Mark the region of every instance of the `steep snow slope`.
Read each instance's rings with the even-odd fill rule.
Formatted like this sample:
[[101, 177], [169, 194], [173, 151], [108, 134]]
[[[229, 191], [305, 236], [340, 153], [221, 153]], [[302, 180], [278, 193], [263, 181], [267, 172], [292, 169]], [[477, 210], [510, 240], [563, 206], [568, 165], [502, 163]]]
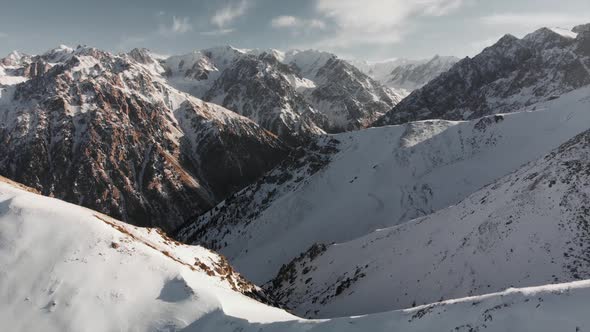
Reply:
[[520, 287], [590, 278], [590, 242], [590, 131], [586, 131], [570, 140], [546, 156], [485, 187], [456, 205], [395, 227], [379, 230], [349, 242], [318, 248], [286, 267], [272, 285], [279, 296], [298, 314], [325, 317], [370, 313], [432, 302], [438, 300], [497, 291], [510, 287]]
[[241, 294], [263, 295], [257, 287], [247, 282], [232, 269], [222, 257], [201, 247], [192, 247], [180, 244], [168, 238], [157, 229], [142, 229], [122, 223], [99, 213], [54, 199], [39, 196], [0, 178], [0, 319], [3, 329], [13, 331], [176, 331], [205, 315], [218, 311], [254, 322], [272, 322], [297, 318], [281, 310], [269, 307]]
[[[590, 89], [584, 88], [563, 96], [559, 99], [533, 106], [536, 110], [464, 122], [452, 122], [439, 120], [411, 123], [405, 125], [371, 129], [331, 136], [332, 140], [338, 141], [335, 154], [332, 149], [318, 155], [329, 160], [310, 170], [307, 163], [302, 160], [300, 169], [274, 170], [257, 183], [243, 190], [182, 229], [178, 238], [193, 241], [218, 250], [228, 257], [238, 270], [256, 283], [263, 283], [274, 277], [282, 265], [287, 263], [317, 242], [327, 243], [348, 241], [377, 229], [395, 225], [432, 212], [457, 202], [485, 185], [516, 169], [521, 165], [542, 155], [588, 127], [590, 119]], [[282, 178], [293, 179], [284, 183], [275, 181]]]
[[420, 89], [415, 91], [374, 124], [378, 125], [398, 124], [416, 120], [435, 119], [460, 120], [478, 118], [489, 114], [511, 112], [532, 104], [557, 97], [562, 94], [590, 84], [590, 31], [584, 31], [581, 25], [575, 30], [581, 32], [568, 35], [546, 28], [540, 29], [520, 39], [507, 34], [497, 42], [472, 58], [467, 57]]

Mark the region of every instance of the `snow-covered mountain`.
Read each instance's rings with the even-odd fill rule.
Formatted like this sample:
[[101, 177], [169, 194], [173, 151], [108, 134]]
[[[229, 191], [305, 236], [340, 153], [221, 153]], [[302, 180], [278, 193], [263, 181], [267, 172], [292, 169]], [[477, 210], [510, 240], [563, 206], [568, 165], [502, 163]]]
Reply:
[[[590, 88], [582, 88], [554, 100], [536, 105], [536, 111], [525, 109], [518, 113], [463, 122], [436, 120], [411, 123], [404, 125], [370, 129], [330, 136], [318, 144], [324, 152], [313, 151], [298, 159], [291, 168], [279, 167], [266, 174], [263, 179], [239, 192], [180, 231], [179, 238], [213, 248], [226, 255], [238, 270], [256, 283], [262, 284], [273, 278], [283, 266], [306, 251], [315, 243], [326, 244], [349, 241], [381, 228], [390, 227], [431, 213], [455, 203], [489, 183], [550, 151], [577, 134], [587, 129], [590, 118]], [[310, 168], [310, 160], [318, 161]], [[265, 262], [263, 267], [255, 262]], [[327, 271], [334, 266], [326, 265]]]
[[14, 51], [4, 58], [0, 59], [0, 86], [11, 85], [19, 83], [25, 81], [27, 76], [29, 75], [27, 68], [31, 68], [29, 66], [31, 60], [30, 56]]
[[43, 194], [53, 196], [94, 209], [137, 225], [158, 226], [170, 231], [188, 218], [204, 212], [235, 191], [250, 183], [285, 157], [289, 151], [277, 137], [248, 119], [217, 105], [206, 103], [174, 88], [157, 71], [158, 63], [150, 63], [133, 52], [129, 55], [114, 55], [94, 48], [82, 47], [75, 49], [62, 46], [39, 56], [30, 57], [14, 54], [2, 60], [0, 95], [0, 174], [40, 190]]
[[261, 295], [260, 290], [235, 273], [223, 258], [203, 248], [183, 245], [165, 237], [157, 229], [140, 229], [115, 220], [96, 212], [32, 193], [28, 189], [0, 178], [0, 267], [0, 318], [5, 329], [13, 331], [122, 331], [253, 331], [319, 331], [383, 331], [387, 330], [426, 331], [437, 329], [460, 331], [484, 328], [488, 331], [525, 330], [548, 331], [581, 329], [589, 324], [585, 303], [590, 293], [588, 281], [523, 289], [511, 289], [501, 293], [447, 301], [410, 309], [356, 317], [348, 317], [326, 320], [304, 320], [249, 298], [255, 292]]
[[589, 256], [590, 216], [588, 209], [590, 199], [588, 169], [590, 165], [590, 130], [572, 139], [544, 157], [485, 187], [456, 205], [398, 226], [379, 230], [348, 242], [313, 248], [306, 254], [284, 267], [271, 287], [296, 313], [324, 317], [369, 313], [429, 303], [441, 299], [455, 298], [498, 291], [510, 287], [522, 287], [590, 278]]
[[186, 55], [170, 57], [162, 62], [170, 83], [176, 87], [195, 96], [221, 105], [231, 110], [250, 118], [265, 128], [275, 133], [288, 143], [296, 143], [318, 134], [364, 128], [400, 101], [402, 97], [372, 79], [347, 62], [330, 53], [315, 51], [290, 51], [285, 53], [275, 50], [242, 50], [228, 46], [198, 51]]
[[384, 112], [384, 107], [389, 104], [395, 105], [402, 99], [402, 95], [383, 86], [363, 73], [348, 62], [337, 57], [333, 54], [311, 50], [305, 51], [290, 51], [285, 54], [283, 62], [290, 65], [303, 77], [313, 82], [316, 88], [303, 90], [303, 94], [306, 99], [318, 112], [327, 117], [328, 123], [325, 130], [332, 133], [337, 132], [355, 130], [368, 127], [371, 123], [367, 121]]
[[415, 90], [420, 88], [444, 72], [450, 69], [459, 59], [452, 56], [442, 56], [436, 55], [433, 58], [403, 65], [397, 67], [390, 72], [383, 84], [392, 88], [410, 93]]
[[[62, 45], [41, 55], [31, 56], [14, 52], [0, 62], [0, 174], [37, 188], [44, 193], [86, 206], [138, 225], [158, 226], [170, 231], [191, 217], [201, 214], [235, 191], [250, 183], [286, 157], [290, 146], [299, 145], [329, 131], [340, 131], [366, 127], [396, 104], [400, 98], [346, 62], [329, 53], [313, 51], [291, 51], [287, 53], [218, 47], [181, 56], [159, 57], [144, 49], [135, 49], [126, 54], [116, 55], [89, 47], [70, 48]], [[213, 103], [223, 105], [245, 116], [239, 115]], [[194, 95], [214, 102], [206, 104]], [[280, 139], [262, 128], [272, 130]]]
[[[590, 190], [590, 23], [572, 29], [540, 29], [520, 39], [508, 35], [472, 59], [442, 58], [413, 62], [401, 60], [356, 66], [329, 53], [317, 51], [248, 50], [220, 46], [177, 56], [159, 56], [144, 48], [116, 55], [90, 47], [59, 47], [37, 56], [14, 52], [0, 60], [0, 319], [10, 330], [87, 331], [427, 331], [586, 330], [590, 325], [585, 302], [590, 290]], [[383, 80], [414, 91], [400, 103], [402, 94], [379, 83]]]
[[505, 35], [495, 44], [485, 49], [473, 58], [466, 58], [455, 64], [452, 68], [406, 98], [378, 121], [376, 125], [398, 124], [410, 121], [429, 119], [443, 119], [454, 120], [473, 119], [489, 114], [511, 112], [540, 101], [556, 98], [563, 93], [590, 84], [590, 32], [586, 26], [577, 26], [574, 30], [565, 34], [563, 30], [542, 28], [520, 39], [510, 35]]
[[415, 90], [420, 88], [444, 72], [450, 69], [459, 59], [452, 56], [443, 56], [435, 55], [434, 58], [418, 60], [403, 59], [403, 58], [379, 62], [373, 62], [353, 61], [352, 63], [365, 73], [386, 86], [403, 95], [404, 97]]
[[374, 79], [382, 83], [386, 82], [389, 75], [392, 71], [398, 67], [419, 62], [421, 60], [417, 60], [402, 58], [395, 58], [381, 61], [370, 61], [355, 59], [349, 59], [348, 61], [364, 73], [368, 75]]
[[262, 322], [296, 318], [282, 311], [261, 304], [254, 299], [264, 299], [264, 293], [235, 272], [223, 257], [201, 247], [183, 245], [167, 237], [159, 229], [145, 229], [129, 225], [96, 212], [51, 198], [43, 197], [0, 177], [0, 303], [0, 318], [5, 329], [13, 331], [113, 331], [118, 330], [141, 331], [169, 331], [178, 329], [212, 311], [223, 309], [226, 314]]

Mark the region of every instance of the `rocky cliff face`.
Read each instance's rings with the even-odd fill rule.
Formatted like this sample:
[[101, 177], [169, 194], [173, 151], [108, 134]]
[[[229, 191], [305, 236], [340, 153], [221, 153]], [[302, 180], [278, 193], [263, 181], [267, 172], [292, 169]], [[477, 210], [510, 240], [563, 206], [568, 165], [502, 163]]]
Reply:
[[294, 81], [304, 82], [290, 67], [280, 62], [273, 56], [267, 53], [263, 53], [259, 55], [246, 54], [235, 60], [230, 67], [223, 71], [205, 95], [204, 99], [224, 106], [251, 119], [263, 127], [275, 133], [286, 141], [294, 145], [310, 138], [310, 136], [324, 133], [322, 127], [326, 127], [327, 121], [326, 116], [316, 111], [302, 96], [294, 85]]
[[176, 87], [193, 95], [218, 104], [247, 117], [276, 134], [291, 145], [298, 145], [319, 134], [364, 128], [396, 104], [402, 97], [370, 78], [348, 63], [329, 53], [314, 51], [292, 51], [284, 53], [274, 50], [263, 51], [257, 50], [241, 50], [230, 47], [220, 47], [169, 58], [162, 62], [168, 81]]
[[387, 88], [363, 73], [350, 63], [328, 53], [309, 50], [300, 52], [294, 51], [286, 54], [284, 61], [294, 67], [300, 75], [314, 83], [315, 88], [303, 90], [303, 94], [308, 102], [321, 114], [327, 117], [327, 122], [322, 128], [331, 133], [362, 129], [368, 127], [373, 121], [389, 110], [389, 105], [395, 105], [401, 100], [402, 96]]
[[44, 194], [56, 197], [97, 210], [137, 225], [157, 226], [171, 231], [186, 219], [207, 210], [225, 197], [249, 183], [283, 159], [288, 151], [276, 137], [253, 122], [219, 106], [205, 103], [171, 87], [137, 54], [116, 56], [96, 49], [81, 47], [77, 49], [60, 48], [22, 63], [11, 62], [12, 69], [22, 74], [22, 83], [0, 85], [0, 174], [37, 189]]
[[565, 92], [590, 84], [590, 33], [579, 25], [574, 32], [566, 34], [546, 28], [534, 32], [521, 39], [507, 35], [475, 57], [463, 59], [446, 72], [410, 95], [374, 124], [376, 125], [396, 124], [417, 120], [437, 118], [453, 120], [471, 119], [494, 113], [512, 112], [538, 102], [558, 97]]

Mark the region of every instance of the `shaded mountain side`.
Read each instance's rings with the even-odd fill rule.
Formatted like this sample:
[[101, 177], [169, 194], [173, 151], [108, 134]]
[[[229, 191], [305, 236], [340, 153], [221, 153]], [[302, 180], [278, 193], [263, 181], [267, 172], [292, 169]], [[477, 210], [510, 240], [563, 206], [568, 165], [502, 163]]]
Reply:
[[521, 287], [586, 279], [590, 278], [589, 260], [590, 218], [590, 193], [587, 188], [590, 181], [590, 130], [578, 135], [550, 153], [482, 189], [455, 205], [395, 227], [381, 229], [348, 242], [334, 245], [316, 245], [283, 268], [267, 288], [277, 299], [300, 315], [315, 317], [327, 317], [362, 314], [406, 307], [444, 299], [485, 294], [513, 287]]
[[485, 49], [475, 57], [463, 59], [432, 81], [406, 98], [373, 125], [377, 126], [403, 123], [417, 120], [434, 119], [460, 120], [477, 118], [490, 114], [512, 112], [536, 103], [556, 98], [565, 93], [590, 84], [590, 33], [578, 27], [579, 33], [563, 34], [558, 30], [542, 28], [520, 39], [510, 35], [504, 36], [495, 44]]

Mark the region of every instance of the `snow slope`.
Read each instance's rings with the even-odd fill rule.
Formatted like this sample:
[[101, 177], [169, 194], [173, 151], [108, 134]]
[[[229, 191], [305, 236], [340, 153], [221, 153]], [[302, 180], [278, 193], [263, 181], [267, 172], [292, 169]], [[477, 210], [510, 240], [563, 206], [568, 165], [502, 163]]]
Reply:
[[182, 245], [166, 237], [158, 229], [142, 229], [122, 223], [99, 213], [54, 199], [37, 195], [0, 178], [0, 319], [4, 330], [15, 331], [175, 331], [204, 316], [217, 311], [254, 322], [271, 322], [296, 319], [282, 310], [268, 307], [240, 293], [260, 292], [257, 287], [249, 283], [236, 274], [222, 257], [202, 247]]
[[590, 164], [590, 130], [578, 135], [547, 155], [521, 168], [515, 172], [483, 188], [456, 205], [401, 225], [377, 231], [349, 242], [324, 247], [284, 268], [281, 277], [273, 285], [297, 314], [325, 317], [369, 313], [433, 302], [439, 299], [455, 298], [501, 290], [511, 286], [520, 287], [590, 278], [589, 258], [590, 216], [589, 168]]
[[[278, 309], [261, 304], [233, 290], [232, 281], [241, 280], [238, 275], [208, 271], [219, 266], [221, 258], [206, 249], [176, 244], [153, 229], [141, 229], [118, 222], [95, 212], [50, 198], [40, 196], [4, 179], [0, 180], [0, 315], [3, 329], [14, 331], [150, 331], [154, 332], [255, 331], [301, 332], [306, 331], [430, 331], [434, 329], [460, 331], [486, 330], [491, 331], [524, 330], [547, 331], [581, 331], [589, 326], [587, 299], [590, 294], [590, 285], [588, 281], [523, 289], [511, 289], [501, 293], [442, 302], [416, 308], [357, 317], [349, 317], [327, 320], [303, 320]], [[197, 259], [203, 265], [193, 266]]]
[[271, 331], [276, 332], [287, 331], [291, 332], [302, 331], [312, 332], [393, 331], [416, 332], [446, 331], [469, 332], [481, 331], [492, 332], [521, 331], [553, 332], [558, 331], [586, 331], [590, 326], [590, 320], [587, 315], [588, 307], [587, 299], [590, 294], [590, 282], [583, 281], [564, 284], [515, 289], [511, 289], [498, 293], [446, 301], [409, 309], [368, 315], [322, 320], [316, 320], [262, 324], [249, 324], [241, 319], [229, 319], [220, 312], [214, 313], [190, 325], [184, 332], [211, 331], [223, 332], [227, 331], [256, 332]]
[[[310, 172], [306, 163], [301, 162], [301, 172], [290, 169], [283, 174], [272, 172], [259, 182], [243, 190], [181, 230], [178, 237], [213, 248], [227, 256], [238, 270], [256, 283], [263, 283], [274, 277], [281, 267], [316, 243], [346, 242], [380, 228], [393, 226], [454, 204], [485, 185], [514, 170], [523, 164], [541, 156], [587, 128], [590, 120], [590, 88], [583, 88], [551, 101], [539, 104], [521, 112], [469, 121], [446, 121], [438, 120], [417, 122], [404, 125], [370, 129], [330, 136], [331, 140], [336, 140], [338, 152], [329, 152], [328, 161]], [[273, 181], [281, 176], [292, 177], [296, 183], [277, 184]]]

